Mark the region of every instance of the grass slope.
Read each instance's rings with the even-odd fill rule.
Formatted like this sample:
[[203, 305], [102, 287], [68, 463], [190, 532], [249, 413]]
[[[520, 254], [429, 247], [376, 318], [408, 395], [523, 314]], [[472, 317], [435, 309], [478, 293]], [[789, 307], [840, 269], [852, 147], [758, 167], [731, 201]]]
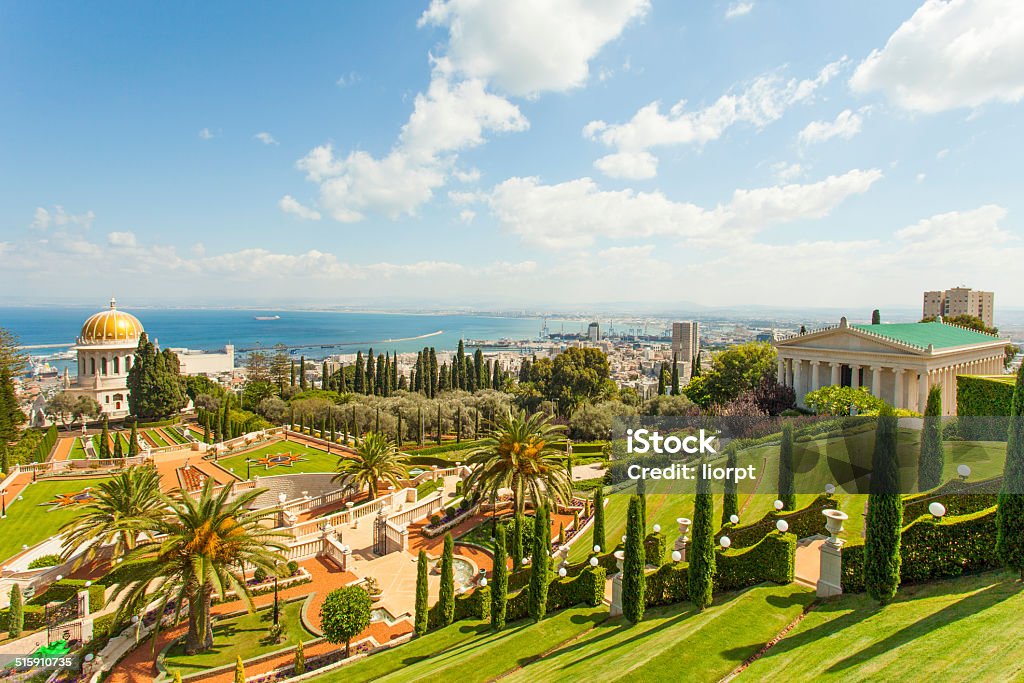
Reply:
[[1024, 586], [1009, 572], [992, 572], [948, 581], [901, 588], [894, 603], [881, 609], [865, 595], [849, 595], [819, 605], [785, 638], [745, 671], [738, 680], [834, 681], [925, 680], [958, 681], [1003, 681], [1024, 679], [1024, 660], [1015, 655], [1024, 636], [1024, 625], [1019, 616], [1024, 607]]
[[[250, 473], [264, 476], [317, 472], [335, 472], [338, 456], [333, 453], [329, 454], [325, 451], [292, 441], [281, 440], [260, 447], [253, 450], [219, 459], [218, 464], [237, 475], [244, 478], [246, 474], [246, 458], [252, 460]], [[285, 453], [301, 455], [304, 459], [290, 466], [276, 466], [268, 468], [255, 462], [262, 457]]]
[[72, 494], [77, 493], [88, 487], [97, 487], [105, 478], [92, 478], [90, 479], [42, 480], [27, 486], [21, 493], [22, 500], [8, 501], [7, 519], [0, 520], [0, 562], [20, 552], [22, 544], [32, 546], [57, 533], [61, 526], [81, 514], [81, 506], [75, 506], [51, 511], [51, 506], [43, 504], [53, 500], [57, 494]]

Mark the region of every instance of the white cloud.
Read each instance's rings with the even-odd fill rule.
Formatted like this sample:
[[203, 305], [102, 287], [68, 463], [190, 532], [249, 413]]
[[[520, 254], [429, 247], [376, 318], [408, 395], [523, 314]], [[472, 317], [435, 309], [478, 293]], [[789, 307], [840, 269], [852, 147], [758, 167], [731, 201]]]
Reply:
[[472, 223], [476, 215], [476, 212], [470, 209], [463, 209], [459, 214], [459, 218], [461, 222], [468, 225]]
[[518, 0], [514, 2], [481, 2], [477, 0], [433, 0], [420, 19], [420, 25], [432, 25], [447, 28], [449, 36], [445, 56], [451, 69], [470, 78], [485, 78], [510, 95], [531, 96], [546, 91], [564, 91], [584, 85], [589, 75], [589, 61], [610, 41], [618, 37], [629, 23], [644, 16], [649, 8], [649, 0], [603, 0], [599, 3], [580, 0]]
[[865, 170], [854, 169], [840, 176], [831, 176], [817, 183], [781, 185], [750, 190], [736, 190], [729, 202], [709, 209], [690, 203], [672, 201], [659, 192], [637, 192], [630, 189], [613, 191], [601, 190], [591, 178], [583, 178], [554, 185], [542, 185], [537, 177], [511, 178], [496, 186], [485, 201], [505, 229], [527, 242], [551, 248], [582, 247], [592, 244], [596, 238], [625, 239], [665, 236], [687, 239], [703, 243], [731, 243], [738, 238], [747, 238], [769, 227], [802, 219], [822, 218], [849, 196], [865, 193], [882, 175], [877, 169]]
[[747, 15], [754, 9], [754, 3], [749, 1], [745, 2], [740, 1], [730, 4], [726, 11], [725, 16], [726, 19], [731, 19]]
[[682, 100], [673, 105], [667, 113], [662, 111], [660, 102], [654, 101], [639, 109], [629, 122], [612, 125], [599, 120], [589, 122], [583, 129], [584, 137], [600, 142], [621, 152], [640, 152], [661, 146], [688, 144], [701, 145], [718, 139], [732, 126], [743, 123], [762, 128], [779, 119], [790, 106], [811, 100], [817, 89], [823, 86], [836, 76], [847, 59], [843, 58], [827, 65], [812, 79], [783, 79], [777, 74], [767, 74], [759, 77], [740, 91], [723, 95], [711, 105], [698, 110], [688, 110], [686, 101]]
[[362, 79], [356, 71], [350, 71], [350, 72], [341, 76], [336, 80], [336, 84], [340, 87], [348, 87], [357, 83]]
[[80, 214], [69, 214], [61, 205], [55, 205], [52, 211], [42, 207], [37, 207], [33, 214], [33, 219], [30, 225], [33, 229], [45, 230], [51, 227], [61, 228], [66, 227], [77, 227], [88, 230], [92, 225], [96, 215], [90, 210]]
[[622, 152], [613, 154], [600, 158], [594, 162], [594, 167], [601, 171], [604, 175], [614, 178], [632, 179], [636, 180], [654, 178], [657, 174], [658, 159], [649, 152], [642, 151], [640, 152]]
[[776, 178], [783, 183], [789, 183], [801, 177], [806, 172], [800, 163], [778, 162], [770, 166]]
[[452, 173], [453, 177], [460, 182], [465, 183], [473, 183], [479, 181], [481, 174], [480, 169], [475, 168], [465, 170], [459, 169], [454, 169]]
[[936, 159], [941, 160], [945, 159], [948, 155], [950, 151], [948, 148], [943, 148], [936, 153]]
[[320, 220], [321, 216], [320, 212], [305, 206], [290, 195], [286, 195], [279, 200], [278, 205], [283, 212], [291, 214], [306, 220]]
[[269, 133], [264, 131], [265, 132], [259, 132], [253, 137], [266, 145], [279, 145], [278, 141]]
[[850, 139], [861, 131], [863, 119], [860, 113], [854, 113], [851, 109], [846, 109], [838, 114], [834, 121], [814, 121], [808, 124], [799, 134], [799, 141], [805, 145], [818, 144], [835, 138]]
[[110, 232], [107, 236], [107, 242], [110, 246], [119, 247], [137, 247], [137, 239], [134, 233], [129, 231], [125, 231], [123, 232]]
[[1024, 95], [1024, 4], [1018, 0], [927, 0], [890, 37], [883, 48], [874, 50], [857, 68], [850, 81], [851, 87], [858, 92], [882, 91], [890, 100], [905, 109], [930, 113], [964, 107], [977, 107], [988, 102], [1020, 102]]
[[215, 137], [215, 136], [209, 128], [204, 127], [200, 130], [198, 134], [199, 138], [205, 140], [209, 140]]

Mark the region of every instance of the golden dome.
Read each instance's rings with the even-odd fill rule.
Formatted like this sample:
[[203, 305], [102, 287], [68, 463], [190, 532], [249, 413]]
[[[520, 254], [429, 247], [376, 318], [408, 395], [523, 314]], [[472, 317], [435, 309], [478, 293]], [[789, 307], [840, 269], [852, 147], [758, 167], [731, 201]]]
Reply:
[[83, 325], [77, 342], [82, 345], [124, 343], [137, 343], [140, 336], [144, 330], [140, 321], [133, 315], [116, 309], [116, 299], [111, 299], [109, 310], [98, 312], [87, 319]]

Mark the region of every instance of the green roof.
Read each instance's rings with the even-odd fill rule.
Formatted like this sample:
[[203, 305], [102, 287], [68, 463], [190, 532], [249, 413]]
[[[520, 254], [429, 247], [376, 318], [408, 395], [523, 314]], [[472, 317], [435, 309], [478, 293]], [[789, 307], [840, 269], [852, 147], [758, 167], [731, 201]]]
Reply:
[[850, 326], [861, 331], [880, 335], [904, 343], [923, 348], [931, 345], [936, 349], [949, 348], [998, 341], [997, 337], [973, 330], [940, 322], [934, 321], [917, 323], [895, 323], [874, 325], [866, 324], [855, 324]]

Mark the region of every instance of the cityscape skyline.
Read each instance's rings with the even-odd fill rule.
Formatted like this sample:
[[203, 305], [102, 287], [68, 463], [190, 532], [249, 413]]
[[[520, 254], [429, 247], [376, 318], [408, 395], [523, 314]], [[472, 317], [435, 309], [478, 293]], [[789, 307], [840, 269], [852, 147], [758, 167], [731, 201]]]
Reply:
[[1024, 147], [1018, 121], [1024, 83], [1018, 71], [1022, 6], [1006, 1], [855, 3], [716, 2], [699, 8], [626, 0], [600, 6], [435, 2], [400, 6], [392, 16], [324, 3], [286, 9], [225, 4], [214, 10], [109, 4], [99, 11], [34, 3], [8, 3], [0, 27], [0, 84], [11, 99], [0, 119], [5, 158], [0, 163], [0, 282], [22, 303], [92, 303], [126, 287], [145, 305], [321, 305], [552, 310], [576, 307], [615, 308], [646, 302], [650, 310], [755, 307], [838, 310], [919, 307], [921, 291], [963, 285], [997, 293], [996, 312], [1024, 308], [1013, 266], [1023, 258], [1020, 202], [1009, 163]]

